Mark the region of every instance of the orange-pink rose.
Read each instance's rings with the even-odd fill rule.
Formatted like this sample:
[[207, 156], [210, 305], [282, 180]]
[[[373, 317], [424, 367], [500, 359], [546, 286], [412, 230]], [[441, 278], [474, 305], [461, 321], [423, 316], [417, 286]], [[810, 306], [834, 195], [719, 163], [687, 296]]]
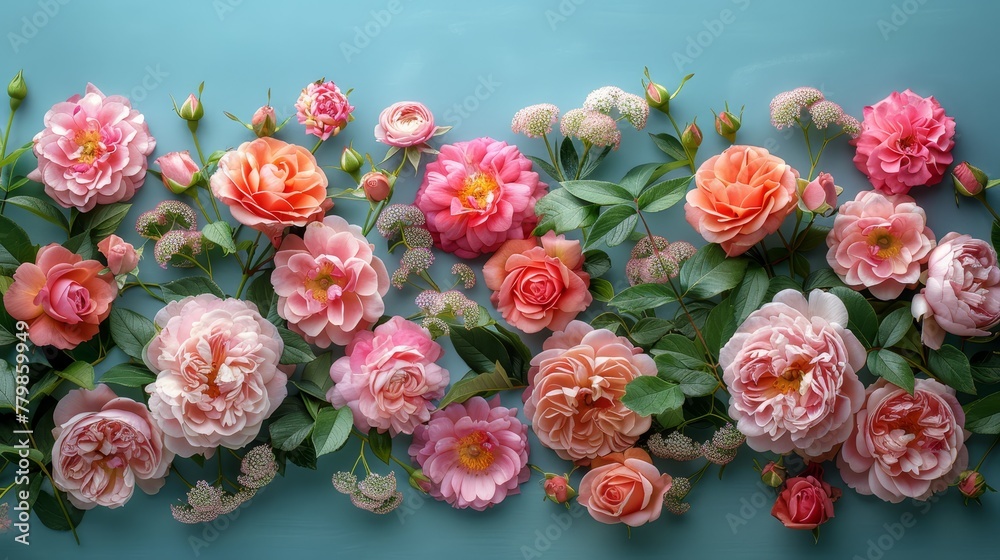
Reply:
[[708, 241], [720, 244], [728, 256], [739, 256], [768, 235], [777, 231], [785, 217], [793, 211], [797, 202], [797, 184], [798, 172], [781, 159], [758, 147], [738, 145], [729, 148], [722, 153], [709, 159], [702, 164], [695, 175], [696, 188], [686, 193], [685, 216], [688, 223]]
[[665, 495], [672, 485], [672, 477], [668, 474], [661, 474], [653, 464], [649, 455], [641, 449], [633, 448], [621, 453], [614, 453], [595, 460], [592, 469], [583, 478], [580, 485], [579, 503], [584, 506], [595, 520], [608, 524], [623, 523], [633, 528], [655, 520], [661, 515]]

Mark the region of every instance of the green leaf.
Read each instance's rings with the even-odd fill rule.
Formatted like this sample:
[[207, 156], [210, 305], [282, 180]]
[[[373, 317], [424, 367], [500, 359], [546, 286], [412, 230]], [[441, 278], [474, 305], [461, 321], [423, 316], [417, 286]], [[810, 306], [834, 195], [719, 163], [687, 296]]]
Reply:
[[457, 402], [464, 402], [474, 396], [500, 391], [524, 388], [522, 384], [515, 383], [500, 364], [496, 363], [493, 370], [460, 380], [454, 383], [438, 404], [438, 409], [443, 409], [449, 404]]
[[2, 160], [0, 160], [0, 168], [5, 167], [13, 163], [19, 159], [21, 155], [25, 153], [33, 147], [33, 142], [29, 142], [24, 145], [20, 147], [13, 151], [9, 154]]
[[612, 312], [605, 312], [593, 318], [590, 322], [591, 326], [597, 329], [606, 329], [618, 334], [628, 331], [630, 326], [626, 319]]
[[[505, 343], [511, 363], [508, 373], [515, 379], [522, 381], [526, 379], [526, 375], [530, 367], [530, 362], [534, 355], [533, 351], [525, 344], [522, 335], [509, 330], [498, 323], [491, 326], [492, 327]], [[504, 360], [498, 360], [502, 365]]]
[[[0, 444], [0, 455], [8, 455], [10, 462], [16, 464], [23, 448], [16, 447], [4, 444]], [[27, 458], [35, 463], [39, 463], [43, 462], [44, 456], [40, 450], [32, 448], [27, 449]]]
[[0, 215], [0, 245], [6, 254], [0, 261], [4, 265], [13, 265], [14, 268], [21, 263], [34, 262], [38, 247], [31, 244], [30, 238], [23, 228], [8, 217]]
[[317, 356], [314, 360], [307, 363], [304, 368], [301, 377], [302, 381], [311, 383], [318, 387], [325, 394], [333, 384], [330, 374], [330, 368], [333, 361], [332, 352], [328, 351]]
[[574, 144], [571, 138], [563, 138], [559, 149], [560, 153], [560, 161], [565, 177], [570, 178], [575, 177], [579, 168], [580, 161]]
[[670, 334], [663, 337], [653, 346], [652, 353], [655, 354], [666, 352], [672, 352], [682, 354], [695, 359], [699, 362], [703, 362], [704, 356], [702, 352], [691, 339], [679, 334]]
[[280, 359], [279, 363], [283, 365], [288, 365], [306, 363], [316, 359], [316, 357], [308, 343], [298, 334], [286, 328], [278, 327], [277, 329], [281, 337], [284, 344], [284, 349]]
[[16, 404], [17, 386], [15, 378], [15, 370], [14, 366], [5, 360], [0, 360], [0, 409], [7, 409], [14, 410], [17, 408]]
[[602, 276], [611, 269], [612, 263], [608, 255], [603, 251], [596, 249], [592, 249], [584, 252], [584, 263], [583, 265], [584, 271], [588, 273], [592, 279], [597, 278]]
[[561, 183], [562, 187], [575, 197], [584, 201], [601, 205], [631, 204], [634, 200], [633, 196], [622, 187], [616, 184], [604, 181], [583, 180], [569, 181]]
[[95, 374], [93, 366], [89, 362], [81, 361], [74, 361], [63, 370], [55, 372], [58, 376], [71, 382], [85, 389], [94, 390], [94, 378]]
[[153, 322], [141, 315], [122, 306], [112, 306], [109, 320], [110, 332], [112, 340], [126, 355], [139, 361], [143, 361], [144, 346], [157, 334]]
[[351, 409], [345, 406], [339, 409], [328, 407], [320, 408], [311, 436], [313, 445], [316, 451], [317, 458], [337, 450], [344, 445], [349, 437], [353, 426], [353, 417]]
[[210, 293], [220, 298], [225, 298], [225, 294], [213, 280], [203, 276], [189, 276], [161, 284], [162, 295], [167, 302], [179, 300], [189, 296], [194, 296], [206, 293]]
[[58, 226], [68, 233], [69, 230], [69, 224], [67, 219], [63, 212], [52, 203], [42, 199], [29, 196], [16, 196], [7, 199], [7, 203], [23, 209], [45, 220]]
[[635, 239], [635, 231], [638, 221], [638, 215], [634, 215], [627, 218], [613, 229], [606, 237], [605, 242], [609, 247], [615, 247], [628, 240]]
[[[590, 246], [602, 240], [616, 229], [625, 224], [631, 219], [632, 225], [629, 232], [634, 229], [636, 218], [636, 209], [632, 206], [621, 204], [622, 205], [613, 206], [604, 211], [595, 222], [587, 235], [586, 246]], [[607, 244], [612, 245], [610, 239]], [[617, 238], [617, 233], [614, 234]]]
[[650, 213], [660, 212], [673, 206], [685, 197], [692, 176], [666, 180], [656, 184], [641, 193], [638, 199], [638, 203], [642, 211]]
[[269, 431], [271, 438], [271, 444], [278, 450], [289, 451], [296, 448], [308, 437], [314, 426], [314, 421], [305, 408], [300, 399], [294, 399], [298, 404], [288, 407], [288, 412], [270, 424]]
[[630, 195], [630, 200], [634, 200], [653, 179], [660, 164], [656, 163], [638, 165], [630, 169], [622, 179], [620, 184]]
[[[46, 490], [39, 489], [32, 510], [43, 524], [50, 529], [57, 531], [71, 531], [80, 524], [84, 515], [84, 511], [77, 508], [71, 504], [64, 493], [57, 491], [63, 507], [65, 507], [66, 513], [64, 513], [60, 503], [55, 496]], [[35, 473], [34, 476], [41, 477], [41, 473]]]
[[972, 374], [970, 361], [964, 352], [952, 345], [944, 345], [938, 350], [929, 350], [928, 367], [938, 380], [958, 391], [973, 395], [977, 392]]
[[80, 215], [73, 225], [71, 233], [75, 235], [80, 233], [89, 232], [91, 237], [95, 242], [103, 239], [116, 232], [131, 208], [131, 204], [123, 203], [115, 203], [111, 204], [98, 206], [89, 212]]
[[488, 329], [484, 327], [476, 327], [471, 329], [459, 328], [450, 328], [449, 337], [457, 353], [472, 370], [478, 373], [493, 372], [495, 363], [499, 361], [506, 367], [510, 365], [508, 353], [502, 340]]
[[598, 205], [583, 201], [573, 196], [565, 189], [557, 189], [548, 193], [536, 203], [535, 212], [541, 219], [534, 235], [540, 235], [551, 229], [557, 233], [563, 233], [593, 224], [597, 217], [599, 210]]
[[804, 278], [808, 277], [811, 272], [811, 266], [808, 259], [803, 254], [796, 252], [791, 255], [792, 268], [795, 274]]
[[674, 160], [686, 160], [687, 156], [682, 145], [679, 140], [671, 135], [665, 133], [655, 134], [650, 133], [650, 136], [657, 148], [659, 149]]
[[984, 434], [1000, 434], [1000, 393], [994, 393], [963, 406], [966, 418], [965, 428], [973, 433]]
[[771, 301], [777, 293], [787, 289], [793, 289], [797, 291], [801, 291], [801, 287], [796, 280], [786, 276], [776, 276], [769, 279], [768, 289], [765, 295], [764, 301], [767, 302]]
[[655, 376], [640, 376], [628, 383], [625, 394], [621, 398], [621, 403], [638, 414], [644, 416], [659, 414], [667, 410], [677, 408], [683, 404], [684, 395], [678, 385]]
[[734, 287], [742, 280], [748, 261], [741, 258], [727, 258], [721, 247], [716, 244], [709, 244], [698, 250], [695, 255], [682, 264], [679, 278], [683, 296], [688, 296], [699, 299], [707, 299]]
[[709, 313], [703, 333], [704, 338], [710, 353], [717, 358], [722, 347], [732, 336], [737, 329], [737, 325], [735, 321], [735, 312], [729, 298], [725, 298], [716, 306]]
[[590, 175], [612, 150], [612, 146], [606, 146], [597, 157], [593, 157], [593, 152], [588, 154], [584, 167], [580, 174], [581, 179]]
[[665, 429], [673, 428], [682, 424], [685, 420], [682, 406], [664, 411], [654, 416], [658, 424]]
[[391, 463], [392, 443], [392, 439], [388, 432], [380, 432], [375, 428], [371, 428], [368, 434], [368, 443], [374, 455], [388, 465]]
[[870, 303], [858, 292], [846, 287], [835, 287], [829, 291], [842, 300], [849, 314], [849, 322], [848, 327], [868, 349], [872, 347], [878, 330], [878, 322], [876, 314]]
[[602, 302], [608, 302], [615, 296], [614, 288], [610, 282], [601, 278], [592, 278], [590, 282], [589, 290], [595, 300]]
[[114, 366], [102, 374], [99, 381], [106, 384], [112, 384], [127, 387], [143, 387], [156, 381], [156, 376], [145, 367], [127, 363], [125, 364], [119, 364]]
[[914, 374], [911, 367], [902, 356], [890, 350], [880, 349], [869, 353], [867, 357], [867, 367], [873, 374], [883, 378], [905, 390], [912, 395], [915, 383]]
[[769, 281], [766, 271], [758, 265], [754, 264], [747, 268], [744, 278], [736, 287], [730, 298], [733, 303], [733, 310], [736, 324], [740, 324], [754, 311], [762, 305], [769, 285]]
[[270, 322], [278, 326], [284, 325], [284, 320], [277, 314], [277, 307], [278, 297], [271, 283], [270, 278], [273, 270], [268, 270], [256, 277], [250, 284], [245, 294], [247, 300], [253, 303], [257, 306], [259, 312]]
[[626, 289], [616, 294], [609, 303], [623, 312], [629, 312], [642, 311], [654, 309], [677, 300], [676, 295], [669, 284], [641, 284]]
[[991, 228], [991, 242], [994, 247], [996, 251], [1000, 252], [1000, 222], [994, 221]]
[[881, 321], [876, 338], [876, 344], [884, 347], [890, 347], [895, 345], [905, 336], [907, 332], [913, 325], [914, 321], [909, 306], [905, 306], [890, 313]]
[[62, 245], [66, 249], [79, 255], [84, 259], [93, 259], [98, 250], [89, 232], [84, 232], [68, 238]]
[[223, 251], [224, 255], [235, 253], [237, 249], [233, 237], [233, 230], [230, 224], [225, 221], [219, 220], [206, 225], [202, 230], [203, 237], [208, 241], [220, 247]]
[[[311, 381], [299, 379], [301, 380], [290, 380], [289, 382], [299, 390], [299, 392], [310, 396], [325, 402], [326, 400], [326, 391]], [[304, 399], [308, 407], [311, 400], [309, 399]]]
[[561, 178], [557, 170], [548, 162], [540, 158], [533, 156], [527, 156], [533, 163], [541, 168], [552, 180], [560, 182]]
[[793, 246], [797, 246], [797, 251], [808, 251], [825, 244], [828, 233], [831, 229], [830, 227], [813, 224], [811, 227], [799, 233], [795, 241]]
[[660, 378], [676, 383], [685, 396], [692, 397], [708, 396], [720, 385], [713, 375], [700, 368], [707, 367], [704, 362], [681, 353], [671, 352], [666, 352], [656, 356], [655, 361]]
[[971, 361], [971, 372], [975, 379], [982, 382], [991, 384], [1000, 382], [1000, 355], [995, 351], [983, 351], [975, 354]]
[[809, 275], [805, 281], [803, 289], [807, 292], [817, 289], [827, 289], [835, 287], [847, 287], [834, 272], [828, 268], [820, 268]]
[[655, 343], [674, 327], [671, 321], [653, 317], [640, 319], [630, 330], [629, 336], [637, 345], [646, 346]]

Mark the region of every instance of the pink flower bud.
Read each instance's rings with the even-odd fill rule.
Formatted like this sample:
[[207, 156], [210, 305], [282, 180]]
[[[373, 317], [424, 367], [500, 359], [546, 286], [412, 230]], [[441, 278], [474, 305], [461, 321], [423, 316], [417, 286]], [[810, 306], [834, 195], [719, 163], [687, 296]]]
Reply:
[[274, 108], [268, 104], [259, 108], [254, 114], [251, 121], [252, 129], [257, 137], [271, 137], [277, 130], [277, 120]]
[[696, 152], [698, 148], [701, 144], [703, 139], [702, 133], [696, 122], [692, 122], [682, 132], [680, 140], [683, 146], [691, 152]]
[[643, 81], [645, 89], [645, 98], [647, 105], [651, 108], [656, 109], [665, 114], [669, 114], [669, 103], [671, 95], [669, 90], [662, 85], [652, 81], [647, 67], [645, 73], [645, 77], [650, 81], [647, 83]]
[[578, 494], [569, 484], [567, 475], [558, 475], [546, 473], [543, 487], [547, 498], [552, 501], [559, 504], [566, 504]]
[[342, 153], [340, 163], [341, 170], [347, 173], [352, 174], [358, 171], [362, 166], [364, 162], [364, 158], [362, 154], [351, 147], [345, 147]]
[[115, 275], [127, 274], [135, 270], [139, 261], [139, 256], [132, 244], [126, 242], [117, 235], [112, 234], [101, 241], [97, 246], [102, 255], [106, 257], [110, 271]]
[[196, 175], [201, 168], [191, 157], [187, 150], [180, 152], [171, 152], [157, 158], [156, 163], [161, 167], [161, 178], [166, 187], [175, 194], [182, 194], [196, 182]]
[[985, 479], [978, 471], [966, 470], [959, 474], [958, 485], [959, 490], [966, 499], [977, 499], [983, 495], [987, 490], [992, 490], [986, 483]]
[[963, 162], [954, 168], [952, 175], [953, 180], [956, 191], [965, 196], [973, 197], [979, 195], [986, 186], [989, 180], [986, 174], [979, 169], [971, 165], [967, 162]]
[[204, 116], [204, 109], [199, 100], [194, 94], [189, 94], [189, 95], [178, 111], [180, 117], [188, 121], [198, 121]]
[[736, 132], [740, 129], [741, 125], [740, 118], [727, 110], [716, 115], [715, 122], [715, 128], [717, 133], [731, 142], [735, 142]]
[[391, 190], [391, 184], [388, 177], [383, 172], [373, 171], [364, 175], [361, 180], [361, 186], [364, 191], [366, 196], [371, 202], [376, 203], [380, 202], [388, 198]]
[[833, 177], [828, 173], [819, 173], [817, 178], [812, 181], [807, 183], [801, 181], [799, 185], [800, 195], [799, 205], [802, 210], [819, 214], [825, 214], [837, 206], [838, 187], [834, 183]]
[[784, 483], [786, 476], [786, 469], [772, 461], [766, 464], [761, 471], [761, 480], [767, 485], [774, 488], [778, 488]]

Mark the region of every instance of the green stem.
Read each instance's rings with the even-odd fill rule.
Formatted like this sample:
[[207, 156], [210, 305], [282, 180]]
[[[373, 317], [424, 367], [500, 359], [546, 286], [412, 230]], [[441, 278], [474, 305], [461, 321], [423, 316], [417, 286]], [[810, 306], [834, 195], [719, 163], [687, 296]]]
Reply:
[[200, 210], [202, 214], [208, 222], [213, 222], [199, 198], [197, 194], [197, 191], [193, 191], [194, 193], [192, 197], [195, 203], [196, 207]]
[[[58, 490], [53, 477], [44, 464], [40, 462], [36, 462], [42, 472], [49, 480], [53, 488], [53, 494], [58, 504], [61, 511], [70, 527], [71, 532], [77, 544], [80, 545], [80, 540], [76, 528], [69, 515], [68, 511]], [[33, 448], [39, 449], [35, 441], [33, 435], [29, 433], [28, 436]]]
[[207, 161], [204, 156], [197, 134], [194, 130], [191, 130], [193, 141], [202, 167], [206, 167]]
[[[687, 146], [684, 146], [682, 142], [682, 148], [688, 160], [688, 163], [692, 173], [696, 172], [694, 158], [690, 152]], [[667, 115], [676, 133], [678, 141], [679, 141], [682, 135], [682, 132], [671, 114], [667, 112]]]
[[547, 137], [544, 133], [542, 136], [548, 152], [551, 161], [552, 161], [554, 169], [556, 170], [559, 176], [558, 179], [560, 181], [564, 181], [566, 180], [558, 161], [555, 156], [555, 154]]
[[222, 453], [219, 453], [217, 449], [216, 454], [218, 458], [218, 478], [216, 482], [217, 485], [221, 485], [224, 478], [223, 469]]
[[[412, 476], [416, 469], [408, 464], [403, 462], [394, 456], [395, 455], [390, 454], [390, 459], [399, 465], [404, 468], [407, 473]], [[352, 428], [352, 434], [359, 438], [362, 442], [362, 446], [369, 442], [368, 437], [363, 434], [355, 428]]]
[[211, 272], [207, 269], [195, 258], [181, 253], [177, 253], [176, 256], [182, 257], [192, 263], [204, 272], [211, 278]]
[[437, 284], [434, 281], [427, 272], [426, 270], [422, 270], [418, 274], [421, 278], [428, 282], [429, 285], [436, 291], [440, 293], [441, 291]]
[[222, 220], [221, 212], [220, 211], [215, 197], [210, 189], [206, 188], [213, 208], [215, 213], [218, 220]]
[[189, 488], [195, 487], [183, 476], [175, 465], [171, 465], [170, 470], [174, 472], [178, 479]]
[[1000, 217], [990, 204], [989, 204], [984, 195], [981, 192], [979, 196], [978, 194], [975, 198], [981, 202], [990, 213], [993, 217], [995, 221], [1000, 222]]
[[[16, 109], [10, 112], [7, 122], [5, 131], [0, 146], [0, 160], [6, 158], [6, 151], [8, 144], [9, 135], [12, 128], [12, 123]], [[9, 181], [13, 176], [13, 170], [12, 168], [8, 175], [8, 183], [3, 186], [4, 192], [2, 200], [0, 200], [0, 215], [4, 211], [7, 198], [9, 194]], [[0, 169], [0, 181], [2, 181], [2, 169]]]
[[986, 458], [997, 444], [1000, 440], [1000, 436], [998, 436], [993, 442], [986, 452], [984, 454], [973, 470], [978, 472]]
[[[149, 288], [150, 285], [144, 284], [138, 276], [136, 276], [136, 283], [141, 287], [152, 297], [157, 300], [161, 302], [166, 303], [165, 299], [161, 296], [154, 294]], [[150, 284], [153, 286], [159, 288], [159, 284]]]
[[323, 143], [323, 139], [319, 139], [312, 149], [311, 150], [311, 154], [315, 154]]
[[593, 145], [589, 142], [584, 142], [584, 150], [580, 158], [580, 159], [577, 171], [575, 175], [574, 180], [580, 179], [580, 176], [584, 166], [586, 160]]

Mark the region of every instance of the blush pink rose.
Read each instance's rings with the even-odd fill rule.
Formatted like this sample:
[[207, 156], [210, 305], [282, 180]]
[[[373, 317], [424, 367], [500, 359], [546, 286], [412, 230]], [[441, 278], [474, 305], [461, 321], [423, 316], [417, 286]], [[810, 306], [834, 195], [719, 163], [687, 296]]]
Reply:
[[750, 314], [720, 352], [720, 365], [724, 371], [723, 378], [730, 393], [729, 413], [753, 450], [783, 454], [794, 451], [807, 458], [820, 458], [850, 436], [854, 414], [861, 408], [865, 394], [857, 373], [865, 364], [867, 351], [847, 327], [849, 315], [844, 304], [834, 295], [818, 290], [811, 291], [808, 301], [799, 291], [789, 289], [777, 293], [771, 302]]
[[817, 467], [812, 471], [787, 479], [772, 508], [771, 514], [787, 528], [803, 530], [813, 530], [834, 517], [834, 503], [840, 496], [841, 492], [823, 480], [821, 468]]
[[964, 430], [965, 414], [952, 389], [933, 379], [916, 379], [913, 396], [882, 378], [867, 388], [865, 405], [857, 415], [854, 430], [841, 449], [837, 462], [843, 481], [862, 494], [872, 494], [888, 502], [897, 503], [907, 498], [925, 500], [935, 493], [944, 491], [968, 465], [968, 452], [964, 442], [970, 434]]
[[389, 278], [385, 265], [374, 253], [374, 247], [363, 235], [360, 227], [349, 224], [340, 216], [328, 216], [322, 221], [309, 224], [302, 236], [290, 235], [285, 238], [274, 258], [275, 268], [270, 279], [278, 297], [277, 313], [287, 321], [289, 328], [300, 334], [310, 343], [326, 348], [332, 345], [347, 346], [355, 333], [368, 328], [381, 317], [385, 309], [383, 298], [389, 289]]
[[826, 240], [828, 248], [827, 261], [836, 274], [849, 286], [857, 290], [868, 289], [879, 300], [891, 300], [897, 298], [907, 286], [915, 284], [919, 278], [922, 265], [935, 245], [934, 233], [926, 226], [926, 213], [907, 195], [886, 195], [873, 191], [862, 191], [852, 200], [842, 205]]
[[170, 152], [156, 159], [156, 164], [161, 168], [161, 179], [165, 186], [174, 194], [182, 194], [195, 183], [196, 174], [200, 171], [200, 166], [192, 158], [188, 150], [177, 152]]
[[155, 148], [156, 142], [149, 132], [144, 116], [133, 108], [127, 98], [115, 95], [106, 96], [92, 84], [87, 84], [85, 96], [74, 95], [65, 102], [55, 104], [44, 116], [45, 128], [35, 136], [33, 149], [38, 161], [38, 168], [29, 173], [28, 178], [43, 183], [46, 194], [62, 206], [88, 212], [99, 204], [107, 204], [129, 200], [144, 182], [148, 165], [147, 158]]
[[875, 189], [886, 194], [905, 194], [915, 185], [934, 185], [940, 182], [953, 159], [951, 152], [954, 145], [955, 120], [948, 116], [934, 97], [922, 98], [908, 89], [903, 92], [894, 92], [874, 105], [865, 107], [860, 136], [850, 141], [857, 149], [853, 160], [857, 168], [868, 177]]
[[444, 354], [441, 346], [432, 340], [428, 330], [399, 316], [395, 316], [372, 331], [359, 331], [345, 349], [346, 355], [332, 363], [330, 375], [335, 384], [327, 393], [327, 400], [336, 407], [348, 406], [352, 411], [356, 427], [365, 434], [373, 427], [392, 436], [413, 433], [416, 426], [427, 422], [434, 407], [432, 401], [442, 397], [449, 382], [449, 372], [435, 363]]
[[398, 148], [403, 148], [420, 145], [427, 142], [434, 134], [436, 128], [433, 115], [426, 106], [418, 102], [406, 101], [393, 104], [382, 111], [379, 117], [379, 123], [375, 126], [374, 134], [377, 141]]
[[210, 182], [213, 194], [228, 207], [236, 220], [269, 236], [277, 247], [284, 227], [303, 226], [310, 222], [319, 220], [334, 204], [327, 196], [328, 179], [311, 152], [307, 148], [265, 136], [243, 144], [223, 156]]
[[135, 270], [138, 264], [140, 258], [133, 245], [125, 241], [117, 235], [112, 234], [98, 243], [97, 248], [107, 260], [109, 270], [115, 275], [126, 274]]
[[113, 274], [103, 273], [105, 266], [96, 260], [86, 260], [57, 244], [53, 243], [39, 249], [35, 263], [23, 263], [14, 271], [13, 282], [3, 297], [5, 309], [14, 319], [29, 323], [28, 336], [35, 345], [42, 346], [50, 345], [63, 350], [73, 349], [98, 333], [100, 323], [109, 315], [112, 303], [118, 293]]
[[91, 391], [80, 389], [73, 390], [60, 400], [53, 413], [55, 428], [51, 431], [55, 441], [52, 451], [52, 474], [56, 488], [67, 493], [71, 503], [81, 509], [90, 509], [96, 506], [115, 508], [123, 505], [129, 501], [137, 484], [147, 494], [155, 494], [164, 484], [164, 480], [174, 455], [164, 447], [163, 435], [144, 405], [127, 398], [118, 397], [107, 385], [99, 384]]
[[634, 528], [658, 519], [661, 514], [665, 495], [672, 486], [672, 477], [665, 473], [661, 474], [653, 464], [649, 455], [641, 449], [631, 448], [622, 453], [613, 453], [594, 460], [591, 470], [586, 473], [580, 483], [578, 502], [585, 507], [592, 517], [601, 523], [612, 524], [622, 523]]
[[354, 108], [349, 102], [347, 97], [334, 82], [328, 81], [324, 83], [311, 83], [304, 88], [295, 104], [298, 122], [305, 125], [307, 134], [314, 135], [324, 141], [332, 136], [336, 136], [353, 118], [352, 113]]
[[564, 330], [553, 333], [543, 344], [543, 351], [533, 358], [528, 374], [529, 386], [523, 395], [525, 415], [532, 420], [532, 427], [542, 445], [555, 451], [561, 458], [585, 463], [599, 456], [623, 451], [631, 447], [651, 426], [651, 419], [634, 412], [621, 402], [627, 384], [641, 375], [655, 376], [657, 372], [653, 359], [627, 340], [606, 329], [596, 329], [581, 321], [571, 321]]
[[709, 242], [720, 244], [728, 256], [739, 256], [768, 235], [777, 231], [783, 221], [795, 208], [797, 201], [797, 186], [798, 172], [781, 159], [758, 147], [737, 145], [705, 161], [695, 174], [695, 188], [686, 194], [685, 217], [688, 223]]
[[238, 450], [258, 436], [262, 424], [287, 395], [287, 374], [277, 366], [285, 346], [275, 326], [262, 317], [254, 304], [236, 299], [221, 299], [211, 294], [202, 294], [171, 302], [158, 312], [153, 320], [159, 330], [146, 347], [143, 360], [156, 377], [156, 381], [146, 386], [152, 416], [164, 433], [167, 448], [184, 458], [197, 454], [210, 456], [218, 445]]
[[442, 146], [437, 160], [427, 165], [424, 180], [416, 195], [415, 204], [426, 215], [427, 227], [438, 247], [461, 258], [474, 258], [482, 254], [494, 252], [508, 239], [525, 239], [537, 223], [534, 208], [536, 201], [546, 194], [547, 187], [532, 169], [531, 161], [521, 154], [516, 146], [484, 137], [470, 141]]
[[922, 340], [925, 345], [937, 349], [941, 347], [946, 332], [960, 336], [988, 336], [990, 329], [1000, 323], [1000, 271], [995, 250], [987, 242], [953, 232], [945, 235], [928, 256], [925, 286], [913, 300], [911, 311], [918, 320], [922, 320]]
[[544, 329], [561, 330], [591, 303], [593, 298], [589, 291], [590, 276], [582, 270], [584, 261], [580, 242], [548, 231], [543, 237], [506, 241], [483, 267], [486, 286], [493, 291], [491, 300], [507, 322], [526, 333], [533, 333]]

